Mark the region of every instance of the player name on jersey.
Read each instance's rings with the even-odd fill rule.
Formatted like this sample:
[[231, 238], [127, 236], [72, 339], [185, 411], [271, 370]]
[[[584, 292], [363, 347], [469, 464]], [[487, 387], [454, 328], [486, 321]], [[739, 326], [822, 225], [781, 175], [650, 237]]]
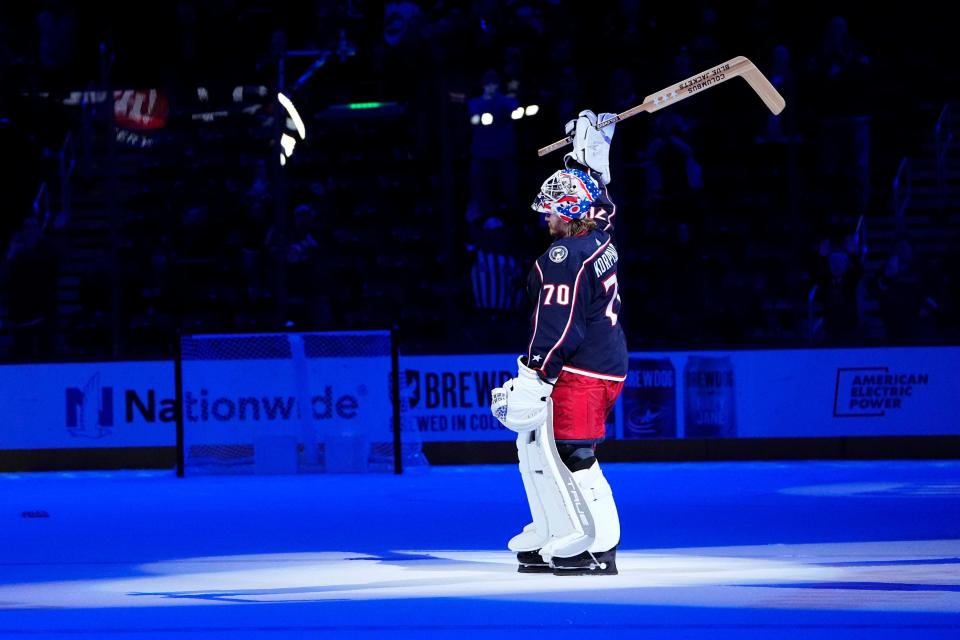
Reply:
[[618, 262], [618, 254], [616, 249], [612, 243], [606, 249], [603, 254], [596, 259], [594, 263], [594, 270], [597, 277], [601, 276]]

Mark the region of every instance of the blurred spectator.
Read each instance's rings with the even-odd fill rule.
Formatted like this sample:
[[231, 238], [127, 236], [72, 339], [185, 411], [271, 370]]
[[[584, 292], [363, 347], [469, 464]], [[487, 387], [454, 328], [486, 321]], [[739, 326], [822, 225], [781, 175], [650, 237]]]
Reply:
[[937, 288], [940, 295], [937, 297], [938, 313], [941, 328], [945, 331], [946, 339], [952, 343], [960, 343], [960, 238], [955, 236], [948, 245]]
[[267, 233], [266, 244], [273, 252], [281, 252], [285, 255], [288, 314], [288, 321], [298, 325], [306, 324], [311, 327], [323, 326], [329, 322], [330, 312], [325, 284], [327, 284], [324, 272], [319, 241], [323, 237], [316, 210], [309, 204], [300, 204], [294, 209], [292, 222], [283, 237], [275, 225]]
[[201, 30], [196, 9], [192, 3], [185, 0], [181, 0], [177, 3], [175, 11], [176, 15], [177, 36], [174, 40], [178, 49], [177, 55], [180, 65], [190, 65], [195, 63], [199, 52], [199, 41], [201, 37]]
[[[839, 89], [842, 82], [852, 80], [865, 71], [870, 62], [869, 56], [865, 53], [861, 44], [851, 36], [847, 20], [841, 16], [833, 16], [827, 23], [819, 49], [810, 60], [810, 68], [823, 79], [830, 81]], [[839, 92], [844, 97], [850, 97], [851, 89]]]
[[[11, 67], [19, 61], [19, 57], [16, 50], [15, 42], [16, 30], [6, 14], [5, 10], [0, 7], [0, 73], [5, 75]], [[6, 92], [0, 92], [0, 110], [4, 107], [4, 98], [6, 98]]]
[[681, 79], [687, 78], [692, 76], [694, 72], [693, 62], [687, 46], [683, 44], [673, 58], [670, 74], [672, 78]]
[[[796, 77], [791, 67], [790, 52], [787, 46], [781, 44], [773, 48], [770, 61], [769, 68], [766, 74], [771, 83], [785, 100], [787, 105], [795, 105], [796, 91]], [[795, 134], [795, 117], [796, 109], [788, 109], [777, 115], [768, 112], [764, 128], [758, 139], [758, 142], [780, 143], [792, 140]]]
[[861, 250], [856, 234], [849, 234], [841, 238], [834, 234], [820, 242], [815, 280], [818, 287], [816, 297], [822, 306], [824, 331], [828, 342], [832, 344], [844, 344], [859, 342], [862, 317], [863, 289], [862, 284], [864, 269]]
[[235, 252], [236, 265], [242, 293], [240, 297], [245, 308], [239, 312], [257, 316], [259, 305], [269, 296], [273, 286], [273, 279], [270, 274], [270, 262], [265, 255], [264, 238], [268, 235], [270, 228], [270, 212], [263, 203], [254, 201], [243, 210], [234, 228], [231, 240]]
[[582, 109], [581, 87], [583, 86], [579, 79], [576, 67], [570, 64], [561, 64], [556, 66], [550, 65], [551, 72], [546, 81], [548, 87], [546, 91], [549, 101], [553, 103], [554, 112], [558, 115], [558, 120], [567, 120]]
[[72, 61], [75, 55], [77, 21], [72, 8], [66, 3], [56, 0], [49, 0], [44, 3], [44, 8], [37, 13], [36, 21], [39, 37], [38, 59], [42, 68], [48, 72], [53, 72], [54, 79], [61, 81], [65, 80], [60, 75]]
[[938, 304], [935, 299], [927, 295], [925, 279], [921, 269], [917, 267], [913, 249], [908, 240], [902, 239], [896, 243], [894, 251], [888, 258], [881, 273], [877, 279], [877, 295], [887, 340], [894, 344], [905, 344], [922, 341], [924, 336], [932, 337], [933, 319], [938, 310]]
[[[610, 75], [609, 88], [610, 111], [616, 113], [622, 112], [640, 103], [643, 96], [638, 96], [634, 83], [634, 76], [628, 68], [621, 66], [613, 69]], [[616, 149], [616, 145], [611, 145], [611, 151]]]
[[513, 39], [540, 39], [547, 33], [547, 29], [542, 8], [538, 2], [531, 0], [521, 0], [513, 3], [511, 8], [514, 30], [508, 35]]
[[39, 217], [31, 215], [26, 218], [21, 229], [13, 235], [6, 254], [8, 277], [7, 298], [10, 324], [15, 336], [11, 356], [17, 359], [32, 359], [47, 356], [51, 351], [56, 305], [57, 275], [57, 252], [47, 235]]
[[697, 68], [705, 68], [717, 64], [725, 59], [717, 36], [718, 30], [719, 15], [715, 7], [707, 4], [699, 10], [698, 23], [694, 28], [690, 41], [691, 53]]
[[842, 204], [852, 206], [859, 213], [865, 212], [870, 196], [869, 174], [870, 132], [869, 105], [866, 101], [870, 59], [859, 44], [850, 34], [847, 20], [840, 15], [829, 20], [818, 52], [809, 59], [809, 70], [813, 76], [813, 84], [809, 94], [828, 97], [818, 111], [820, 122], [819, 140], [821, 173], [827, 190], [847, 197], [850, 201]]
[[480, 225], [474, 225], [472, 233], [472, 243], [467, 247], [473, 251], [474, 258], [470, 273], [475, 309], [493, 312], [511, 312], [519, 310], [523, 304], [524, 277], [525, 273], [520, 259], [515, 255], [516, 237], [498, 217], [488, 217]]
[[412, 33], [421, 14], [420, 7], [414, 2], [406, 0], [395, 0], [384, 3], [384, 16], [383, 39], [389, 46], [393, 47], [399, 44]]
[[653, 138], [645, 151], [649, 162], [648, 179], [648, 192], [656, 214], [660, 219], [678, 225], [682, 234], [697, 233], [700, 221], [701, 210], [700, 195], [704, 185], [702, 168], [695, 155], [693, 148], [687, 139], [687, 123], [678, 113], [658, 113], [654, 126]]
[[505, 60], [504, 69], [504, 73], [506, 80], [505, 95], [509, 97], [519, 98], [527, 88], [525, 83], [527, 76], [523, 48], [512, 46], [506, 49], [504, 53]]
[[288, 229], [285, 237], [281, 237], [281, 233], [275, 225], [268, 230], [266, 241], [267, 246], [274, 250], [280, 250], [285, 253], [287, 265], [300, 265], [308, 263], [319, 253], [319, 244], [316, 238], [321, 237], [317, 229], [317, 214], [310, 204], [301, 204], [294, 209], [292, 225]]
[[470, 175], [470, 198], [473, 206], [478, 207], [484, 218], [493, 215], [500, 209], [516, 206], [517, 180], [516, 141], [512, 114], [520, 106], [517, 99], [500, 93], [500, 77], [494, 70], [488, 70], [482, 76], [483, 94], [469, 100], [468, 109], [472, 132]]

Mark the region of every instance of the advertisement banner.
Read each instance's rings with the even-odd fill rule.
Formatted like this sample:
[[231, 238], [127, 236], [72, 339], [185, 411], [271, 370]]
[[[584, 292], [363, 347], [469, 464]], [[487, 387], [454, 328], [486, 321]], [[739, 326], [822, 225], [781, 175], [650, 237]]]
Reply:
[[400, 366], [404, 372], [404, 428], [418, 432], [423, 441], [470, 441], [515, 440], [517, 435], [503, 427], [492, 415], [489, 408], [491, 390], [517, 375], [516, 355], [500, 354], [496, 355], [426, 356], [403, 356]]
[[[632, 352], [623, 393], [608, 426], [607, 437], [627, 439], [817, 437], [960, 435], [960, 421], [953, 418], [953, 407], [960, 393], [960, 347], [835, 349], [708, 352]], [[405, 419], [414, 421], [423, 441], [509, 440], [515, 436], [489, 417], [487, 390], [516, 375], [515, 354], [492, 355], [403, 357], [402, 365], [410, 379], [410, 406]]]
[[174, 368], [172, 362], [122, 362], [108, 363], [60, 364], [0, 366], [0, 410], [4, 417], [0, 424], [0, 449], [48, 449], [175, 446]]
[[371, 357], [338, 357], [305, 359], [205, 360], [185, 361], [183, 365], [185, 441], [188, 446], [207, 444], [245, 444], [265, 435], [289, 435], [322, 441], [328, 434], [338, 435], [347, 432], [363, 433], [371, 442], [392, 442], [391, 420], [392, 410], [389, 394], [391, 360], [389, 356]]
[[[955, 374], [960, 366], [960, 347], [934, 347], [926, 348], [905, 348], [655, 353], [633, 354], [623, 397], [625, 420], [621, 438], [669, 437], [675, 425], [677, 438], [824, 437], [946, 435], [960, 434], [960, 422], [954, 416], [954, 407], [960, 394], [960, 378]], [[656, 428], [646, 425], [658, 419]]]
[[[625, 389], [608, 424], [608, 438], [639, 439], [960, 435], [955, 406], [960, 395], [960, 347], [632, 353]], [[193, 442], [249, 442], [252, 433], [282, 434], [302, 432], [305, 424], [318, 434], [366, 430], [370, 439], [390, 441], [389, 357], [305, 358], [298, 367], [285, 360], [185, 361], [184, 419]], [[0, 366], [0, 450], [175, 446], [174, 366], [170, 361]], [[516, 436], [491, 417], [488, 391], [516, 375], [515, 354], [407, 356], [401, 359], [405, 429], [415, 431], [423, 441], [512, 441]]]
[[628, 373], [620, 399], [624, 414], [621, 437], [636, 439], [645, 438], [674, 438], [677, 433], [677, 380], [675, 368], [671, 357], [649, 357], [645, 354], [634, 354], [630, 356]]

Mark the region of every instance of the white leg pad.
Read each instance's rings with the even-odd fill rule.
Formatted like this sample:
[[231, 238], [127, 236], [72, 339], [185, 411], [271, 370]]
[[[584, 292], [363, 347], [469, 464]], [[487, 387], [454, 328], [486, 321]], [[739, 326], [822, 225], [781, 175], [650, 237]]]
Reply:
[[535, 475], [543, 471], [539, 453], [530, 449], [536, 449], [536, 444], [532, 441], [534, 432], [520, 433], [517, 439], [518, 458], [520, 473], [533, 521], [524, 527], [523, 531], [512, 538], [508, 543], [508, 548], [514, 552], [533, 551], [539, 549], [550, 540], [550, 531], [543, 505], [536, 486]]
[[553, 432], [553, 400], [548, 400], [547, 422], [536, 431], [535, 449], [530, 448], [531, 458], [535, 450], [543, 466], [542, 473], [534, 474], [535, 485], [543, 506], [549, 530], [549, 541], [540, 548], [540, 554], [547, 563], [553, 556], [566, 557], [574, 556], [588, 550], [594, 542], [595, 528], [593, 517], [577, 480], [562, 461], [557, 450]]
[[603, 475], [598, 462], [594, 462], [590, 468], [572, 473], [583, 494], [595, 524], [595, 538], [587, 550], [593, 553], [608, 551], [618, 545], [620, 540], [620, 522], [611, 487]]

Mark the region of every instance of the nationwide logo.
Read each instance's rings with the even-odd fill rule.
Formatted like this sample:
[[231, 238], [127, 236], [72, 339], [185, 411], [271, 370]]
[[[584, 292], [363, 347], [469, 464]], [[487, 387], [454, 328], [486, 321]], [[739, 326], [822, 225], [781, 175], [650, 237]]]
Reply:
[[[323, 385], [322, 392], [302, 399], [292, 396], [226, 396], [212, 393], [206, 389], [185, 391], [183, 401], [184, 421], [191, 423], [224, 422], [269, 422], [301, 419], [301, 405], [306, 404], [310, 407], [308, 416], [315, 420], [352, 420], [357, 418], [361, 410], [360, 397], [368, 393], [364, 386], [359, 387], [356, 395], [334, 393], [332, 385]], [[144, 393], [131, 389], [122, 389], [115, 393], [113, 386], [102, 386], [100, 373], [96, 373], [81, 387], [65, 388], [66, 411], [65, 420], [67, 429], [74, 437], [103, 438], [111, 435], [115, 424], [115, 399], [121, 401], [122, 423], [128, 425], [136, 423], [172, 423], [176, 421], [177, 409], [176, 399], [159, 397], [155, 389], [149, 389]]]
[[837, 372], [834, 409], [834, 417], [883, 417], [890, 411], [898, 411], [913, 398], [917, 389], [929, 385], [929, 374], [925, 373], [891, 371], [888, 367], [856, 367], [854, 368], [838, 368]]
[[111, 435], [114, 424], [113, 399], [113, 388], [109, 386], [101, 387], [100, 376], [99, 372], [93, 375], [81, 388], [66, 388], [66, 426], [69, 433], [75, 437], [98, 439]]

